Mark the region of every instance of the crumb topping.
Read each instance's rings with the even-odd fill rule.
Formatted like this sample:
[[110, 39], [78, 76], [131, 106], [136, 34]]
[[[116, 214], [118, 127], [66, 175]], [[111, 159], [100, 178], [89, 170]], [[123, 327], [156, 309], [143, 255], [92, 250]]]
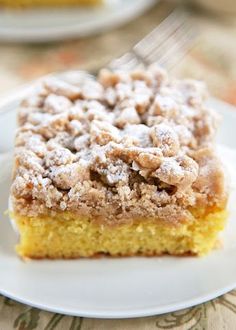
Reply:
[[55, 78], [48, 78], [36, 89], [35, 93], [22, 102], [19, 112], [19, 127], [17, 131], [15, 145], [15, 162], [14, 177], [11, 190], [15, 210], [22, 214], [35, 216], [51, 210], [71, 210], [112, 222], [137, 217], [158, 217], [164, 220], [177, 222], [187, 217], [189, 208], [199, 205], [218, 205], [225, 199], [224, 178], [220, 163], [214, 151], [214, 138], [217, 126], [217, 117], [205, 104], [206, 91], [203, 83], [190, 80], [175, 80], [168, 77], [165, 71], [153, 65], [145, 70], [138, 70], [130, 73], [102, 70], [96, 80], [91, 78], [78, 83], [73, 83]]

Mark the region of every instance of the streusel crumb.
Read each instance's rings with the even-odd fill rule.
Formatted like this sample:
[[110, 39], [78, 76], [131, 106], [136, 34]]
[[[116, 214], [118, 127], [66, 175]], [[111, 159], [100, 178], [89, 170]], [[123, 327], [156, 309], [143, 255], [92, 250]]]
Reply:
[[36, 216], [50, 210], [71, 210], [92, 217], [97, 217], [109, 222], [139, 217], [155, 217], [168, 221], [177, 222], [189, 216], [189, 208], [200, 206], [219, 205], [224, 202], [226, 196], [221, 165], [214, 151], [214, 138], [217, 125], [217, 116], [205, 105], [206, 89], [201, 82], [189, 80], [174, 80], [169, 78], [166, 72], [156, 66], [152, 66], [144, 70], [140, 70], [129, 73], [102, 70], [96, 81], [90, 78], [77, 84], [55, 78], [48, 78], [36, 89], [35, 93], [22, 102], [19, 112], [19, 127], [16, 137], [16, 151], [14, 177], [11, 191], [15, 210], [20, 214]]

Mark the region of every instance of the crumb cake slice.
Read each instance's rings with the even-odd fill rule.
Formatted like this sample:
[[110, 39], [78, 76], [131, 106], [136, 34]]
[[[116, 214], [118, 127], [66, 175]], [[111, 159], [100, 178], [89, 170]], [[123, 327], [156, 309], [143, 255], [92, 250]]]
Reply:
[[102, 70], [96, 81], [88, 78], [83, 81], [76, 80], [76, 73], [69, 82], [54, 78], [46, 78], [35, 92], [22, 102], [19, 113], [19, 127], [16, 134], [14, 175], [11, 190], [11, 199], [13, 207], [11, 214], [20, 233], [20, 240], [16, 250], [21, 257], [37, 258], [67, 258], [90, 257], [102, 255], [121, 256], [143, 255], [147, 256], [167, 254], [176, 255], [203, 255], [214, 247], [219, 233], [224, 227], [226, 216], [227, 191], [225, 187], [224, 176], [221, 164], [215, 152], [214, 138], [217, 125], [217, 116], [204, 103], [206, 93], [204, 85], [199, 81], [170, 79], [164, 71], [154, 65], [146, 69], [127, 73]]

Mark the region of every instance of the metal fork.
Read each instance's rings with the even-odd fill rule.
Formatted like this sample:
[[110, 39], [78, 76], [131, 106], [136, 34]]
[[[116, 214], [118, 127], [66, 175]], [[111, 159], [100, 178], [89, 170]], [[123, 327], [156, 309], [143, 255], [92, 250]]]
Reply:
[[146, 66], [155, 62], [169, 70], [173, 68], [187, 52], [192, 46], [196, 36], [196, 31], [191, 21], [187, 12], [180, 12], [179, 10], [175, 10], [152, 31], [134, 46], [131, 50], [120, 57], [112, 60], [107, 66], [113, 70], [131, 70], [138, 67]]

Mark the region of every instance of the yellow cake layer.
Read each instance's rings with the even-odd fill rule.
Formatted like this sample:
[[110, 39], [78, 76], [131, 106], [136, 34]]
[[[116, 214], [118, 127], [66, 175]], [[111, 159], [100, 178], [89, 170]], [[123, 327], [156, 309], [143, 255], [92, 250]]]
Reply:
[[12, 7], [31, 6], [60, 6], [79, 5], [94, 5], [99, 4], [103, 2], [102, 0], [14, 0], [16, 1], [10, 0], [0, 0], [0, 6], [3, 5], [8, 7]]
[[130, 223], [122, 224], [114, 226], [102, 225], [87, 218], [83, 217], [75, 217], [75, 213], [65, 212], [58, 214], [54, 217], [50, 216], [37, 217], [37, 218], [13, 215], [20, 233], [20, 241], [16, 248], [19, 255], [23, 257], [36, 258], [66, 258], [89, 257], [104, 253], [113, 256], [150, 255], [158, 255], [166, 253], [174, 255], [180, 255], [189, 253], [197, 255], [204, 255], [213, 248], [216, 242], [218, 233], [224, 228], [226, 217], [226, 211], [218, 211], [202, 216], [202, 212], [197, 212], [200, 216], [199, 219], [194, 211], [195, 218], [191, 221], [174, 225], [167, 224], [157, 219], [138, 219]]

